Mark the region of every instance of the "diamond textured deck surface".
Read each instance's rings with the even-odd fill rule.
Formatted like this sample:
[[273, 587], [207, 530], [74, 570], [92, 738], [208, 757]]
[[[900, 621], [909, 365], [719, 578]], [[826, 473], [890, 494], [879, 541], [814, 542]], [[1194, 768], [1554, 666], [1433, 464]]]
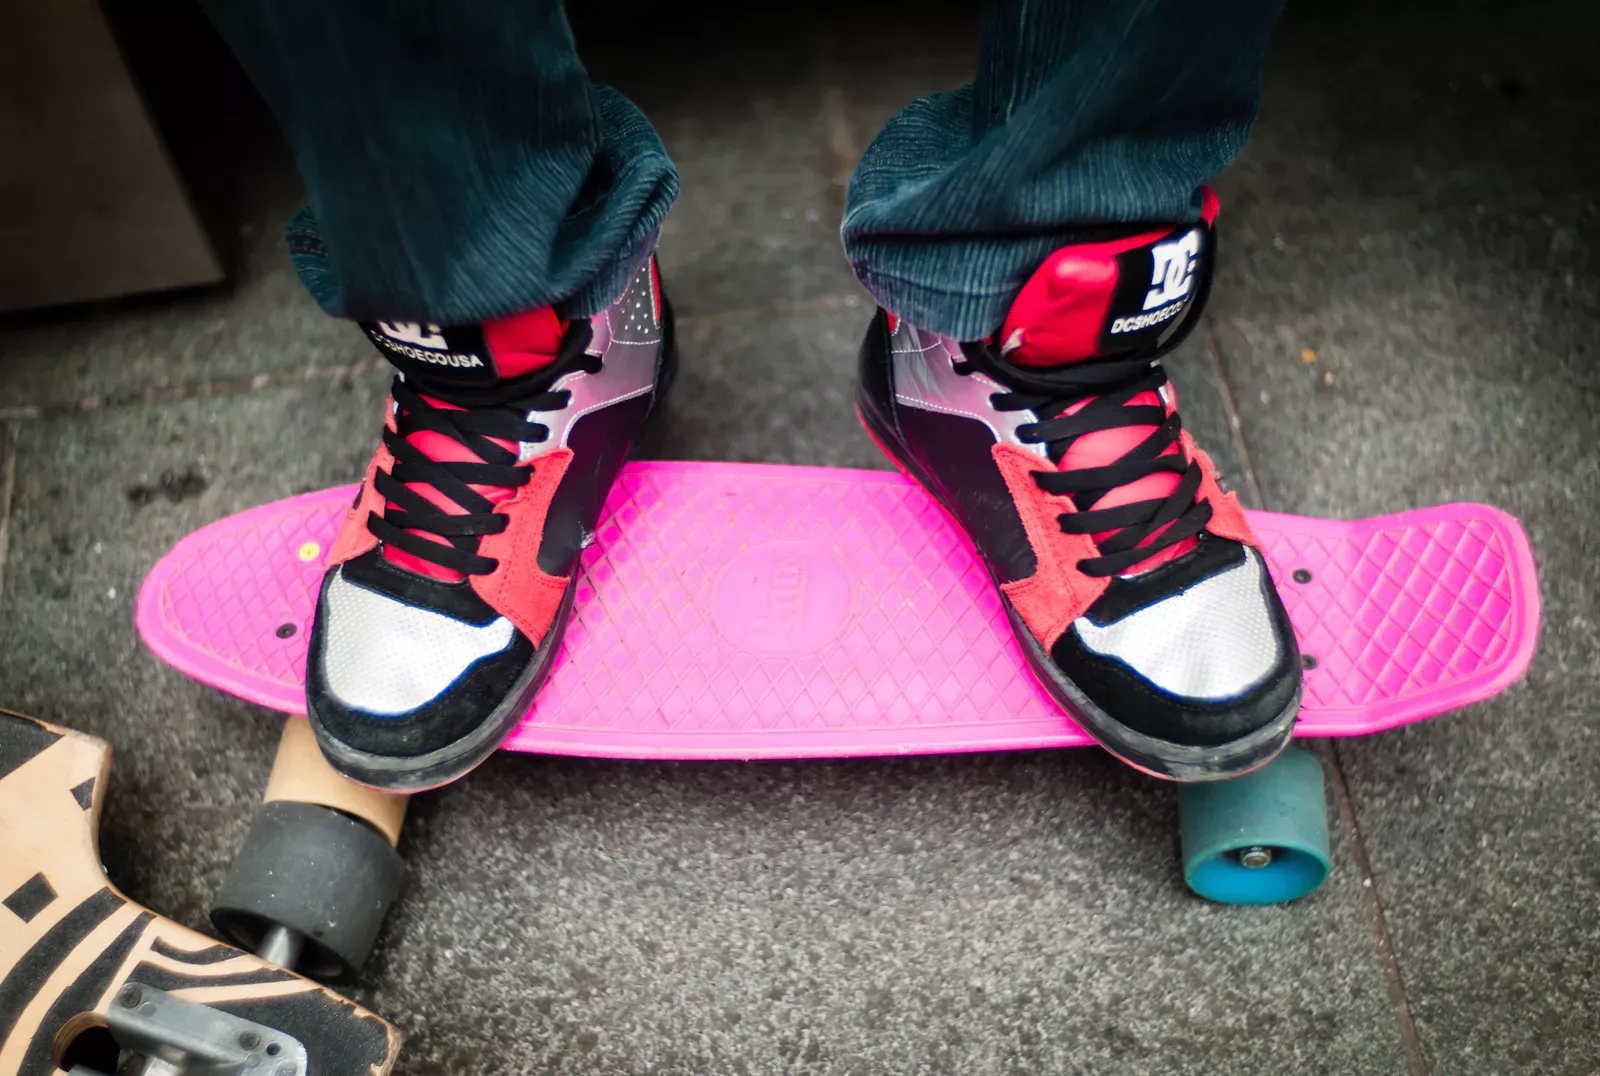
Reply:
[[[993, 584], [975, 550], [933, 499], [903, 475], [857, 469], [640, 461], [623, 470], [585, 554], [572, 619], [550, 679], [508, 745], [518, 750], [603, 757], [677, 759], [839, 757], [1082, 745], [1090, 741], [1048, 696], [1019, 650]], [[1370, 733], [1457, 709], [1500, 692], [1526, 670], [1538, 636], [1538, 584], [1526, 536], [1514, 520], [1488, 506], [1454, 504], [1348, 523], [1255, 512], [1253, 523], [1310, 665], [1296, 732], [1303, 736]], [[195, 679], [290, 714], [303, 711], [305, 654], [323, 563], [355, 490], [346, 485], [265, 505], [200, 529], [165, 554], [142, 584], [136, 616], [142, 639], [154, 652]]]

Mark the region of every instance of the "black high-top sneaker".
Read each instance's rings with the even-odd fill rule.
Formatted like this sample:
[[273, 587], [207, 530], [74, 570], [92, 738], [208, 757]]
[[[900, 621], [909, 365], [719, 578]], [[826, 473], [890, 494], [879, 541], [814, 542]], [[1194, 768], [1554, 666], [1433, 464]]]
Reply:
[[1208, 190], [1200, 224], [1133, 227], [1057, 250], [1031, 277], [995, 338], [962, 343], [879, 312], [862, 347], [858, 399], [860, 418], [885, 452], [940, 500], [969, 534], [996, 581], [1017, 638], [1042, 683], [1083, 728], [1118, 757], [1151, 774], [1184, 781], [1224, 778], [1263, 765], [1287, 744], [1299, 705], [1302, 668], [1292, 628], [1237, 498], [1219, 489], [1212, 462], [1181, 426], [1175, 394], [1158, 360], [1195, 324], [1208, 291], [1215, 201]]
[[674, 371], [671, 319], [652, 258], [611, 307], [590, 319], [565, 323], [547, 308], [474, 326], [379, 322], [362, 324], [374, 344], [400, 370], [386, 406], [384, 436], [330, 555], [315, 614], [306, 676], [308, 713], [320, 745], [333, 766], [355, 781], [388, 790], [413, 791], [455, 780], [486, 758], [515, 727], [549, 671], [571, 610], [579, 554], [591, 538], [608, 490]]

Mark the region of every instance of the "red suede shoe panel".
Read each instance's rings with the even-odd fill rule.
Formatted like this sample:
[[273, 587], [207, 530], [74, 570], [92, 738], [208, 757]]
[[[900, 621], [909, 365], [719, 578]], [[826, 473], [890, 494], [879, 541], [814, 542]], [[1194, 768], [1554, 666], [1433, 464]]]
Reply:
[[388, 447], [381, 442], [365, 473], [355, 505], [347, 512], [335, 542], [329, 551], [325, 562], [328, 567], [336, 566], [376, 548], [378, 540], [367, 527], [369, 515], [375, 512], [381, 515], [385, 507], [385, 499], [375, 490], [375, 476], [380, 471], [389, 472], [395, 464]]
[[553, 621], [571, 577], [553, 577], [540, 570], [537, 559], [550, 503], [574, 455], [571, 449], [560, 449], [538, 458], [532, 479], [518, 490], [515, 496], [497, 506], [496, 511], [509, 517], [507, 530], [481, 539], [478, 554], [498, 560], [498, 565], [492, 573], [471, 576], [471, 586], [491, 607], [505, 616], [538, 647]]
[[548, 365], [556, 359], [568, 323], [557, 317], [552, 308], [545, 307], [483, 323], [483, 334], [499, 377], [504, 378], [518, 377]]
[[999, 337], [1003, 354], [1018, 365], [1049, 367], [1083, 360], [1099, 354], [1100, 340], [1118, 281], [1119, 270], [1115, 255], [1157, 242], [1171, 231], [1170, 227], [1108, 242], [1070, 245], [1055, 252], [1035, 271], [1018, 295], [1002, 327]]
[[1100, 555], [1090, 536], [1064, 534], [1057, 517], [1076, 510], [1068, 496], [1049, 494], [1038, 486], [1031, 473], [1051, 466], [1027, 451], [1002, 442], [990, 450], [1006, 482], [1036, 556], [1037, 567], [1033, 576], [1002, 585], [1003, 590], [1035, 638], [1048, 650], [1072, 622], [1086, 611], [1110, 584], [1108, 580], [1086, 576], [1076, 568], [1079, 561]]
[[1202, 470], [1202, 480], [1196, 499], [1210, 501], [1213, 513], [1206, 526], [1206, 531], [1217, 536], [1238, 541], [1253, 548], [1260, 548], [1236, 495], [1230, 492], [1224, 494], [1217, 481], [1215, 465], [1209, 456], [1195, 444], [1190, 434], [1185, 430], [1181, 436], [1184, 450], [1191, 458], [1198, 461]]

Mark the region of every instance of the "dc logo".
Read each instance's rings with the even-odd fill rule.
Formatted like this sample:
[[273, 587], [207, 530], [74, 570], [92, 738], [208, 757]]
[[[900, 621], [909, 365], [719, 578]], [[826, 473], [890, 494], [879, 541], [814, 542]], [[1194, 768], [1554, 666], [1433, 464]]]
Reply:
[[1177, 239], [1158, 244], [1151, 248], [1153, 262], [1152, 287], [1145, 297], [1143, 308], [1148, 311], [1187, 297], [1192, 290], [1194, 273], [1203, 242], [1201, 228], [1195, 227]]
[[379, 321], [377, 326], [383, 334], [395, 340], [437, 350], [446, 350], [447, 346], [439, 325], [430, 323], [402, 322], [391, 322]]

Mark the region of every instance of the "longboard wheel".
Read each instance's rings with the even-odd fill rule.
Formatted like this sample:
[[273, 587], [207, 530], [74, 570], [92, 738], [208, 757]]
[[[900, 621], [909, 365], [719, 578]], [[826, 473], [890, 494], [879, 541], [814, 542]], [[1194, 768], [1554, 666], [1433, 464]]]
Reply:
[[403, 860], [386, 839], [371, 827], [329, 808], [293, 800], [264, 803], [211, 909], [212, 922], [228, 940], [266, 956], [288, 956], [302, 975], [329, 980], [352, 978], [365, 962], [387, 911], [397, 895], [403, 873]]
[[1194, 893], [1219, 903], [1257, 905], [1284, 903], [1310, 894], [1326, 879], [1331, 867], [1323, 775], [1318, 761], [1306, 751], [1291, 747], [1264, 768], [1230, 780], [1184, 785], [1178, 791], [1184, 879]]

